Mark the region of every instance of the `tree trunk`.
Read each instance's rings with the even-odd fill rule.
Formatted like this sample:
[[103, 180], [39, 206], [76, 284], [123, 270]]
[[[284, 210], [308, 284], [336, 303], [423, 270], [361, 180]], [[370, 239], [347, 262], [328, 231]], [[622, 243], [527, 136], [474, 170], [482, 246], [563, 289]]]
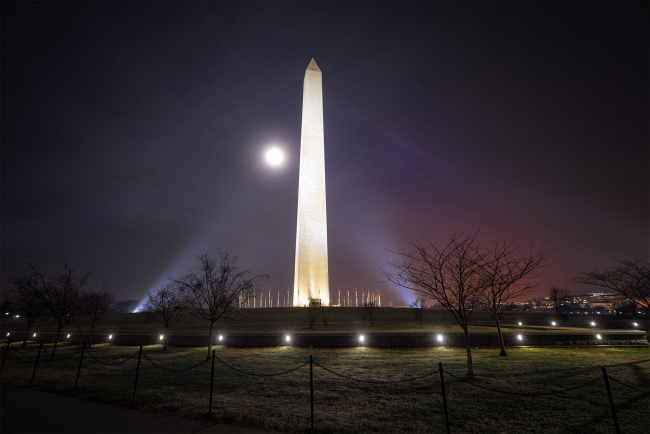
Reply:
[[57, 328], [57, 332], [51, 356], [50, 355], [50, 360], [53, 360], [55, 356], [56, 351], [60, 336], [63, 326], [58, 326]]
[[498, 336], [499, 343], [500, 347], [500, 351], [499, 356], [507, 356], [503, 335], [500, 324], [500, 318], [498, 313], [495, 313], [495, 319]]
[[165, 351], [167, 350], [167, 339], [168, 329], [166, 326], [164, 329], [163, 342], [163, 346], [162, 350]]
[[466, 325], [463, 328], [465, 340], [467, 360], [467, 373], [466, 377], [469, 379], [473, 379], [474, 377], [473, 365], [472, 361], [471, 348], [468, 329]]
[[31, 327], [31, 320], [28, 320], [28, 321], [25, 332], [24, 337], [22, 344], [23, 348], [27, 346], [27, 341], [29, 333], [29, 331]]
[[94, 333], [95, 322], [93, 321], [92, 323], [90, 335], [89, 339], [89, 343], [88, 347], [91, 347], [92, 345], [92, 344]]
[[211, 354], [210, 355], [211, 345], [212, 347], [213, 330], [214, 322], [211, 322], [210, 325], [209, 342], [207, 350], [207, 355], [206, 359], [209, 359]]

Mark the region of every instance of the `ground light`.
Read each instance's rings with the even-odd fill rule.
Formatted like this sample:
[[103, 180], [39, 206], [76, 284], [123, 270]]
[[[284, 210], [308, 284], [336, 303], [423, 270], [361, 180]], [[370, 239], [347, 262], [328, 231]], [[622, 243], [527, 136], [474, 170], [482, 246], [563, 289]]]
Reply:
[[10, 335], [9, 331], [6, 336], [10, 336]]
[[35, 333], [33, 333], [33, 337], [36, 337], [37, 334]]
[[109, 340], [112, 340], [113, 336], [111, 333], [108, 337]]
[[219, 335], [218, 337], [218, 341], [221, 342], [223, 341], [223, 335]]
[[592, 321], [591, 320], [590, 324], [592, 327], [596, 326], [596, 322]]
[[444, 339], [442, 334], [438, 334], [437, 337], [437, 341], [440, 343], [442, 343]]
[[600, 334], [596, 334], [596, 338], [599, 340], [603, 339], [602, 338]]
[[518, 321], [518, 325], [521, 326], [524, 324], [520, 321], [519, 323]]
[[523, 335], [519, 334], [518, 333], [517, 338], [519, 341], [523, 341]]
[[164, 335], [160, 335], [159, 338], [160, 342], [161, 341], [164, 339]]
[[289, 344], [291, 340], [291, 336], [290, 335], [286, 335], [285, 337], [285, 341], [288, 345]]
[[68, 333], [66, 338], [69, 339], [71, 335], [69, 334]]
[[552, 321], [552, 324], [551, 322], [552, 326], [556, 326], [557, 325], [555, 321]]
[[634, 327], [638, 327], [638, 323], [636, 322], [634, 322], [633, 325]]
[[360, 335], [359, 337], [359, 341], [362, 345], [363, 344], [365, 340], [365, 336], [364, 335]]

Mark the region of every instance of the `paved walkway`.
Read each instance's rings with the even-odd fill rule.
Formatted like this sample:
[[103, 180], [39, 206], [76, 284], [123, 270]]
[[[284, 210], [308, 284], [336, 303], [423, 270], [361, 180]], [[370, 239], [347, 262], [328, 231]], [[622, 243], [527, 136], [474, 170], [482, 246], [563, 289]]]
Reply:
[[154, 413], [61, 396], [46, 392], [6, 385], [0, 385], [0, 432], [5, 433], [263, 433], [263, 431], [176, 416]]

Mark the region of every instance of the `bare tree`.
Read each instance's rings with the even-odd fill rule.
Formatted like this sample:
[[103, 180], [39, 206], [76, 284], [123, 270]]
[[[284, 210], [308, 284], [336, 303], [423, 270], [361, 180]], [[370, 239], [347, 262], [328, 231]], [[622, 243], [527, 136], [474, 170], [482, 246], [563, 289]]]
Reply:
[[147, 319], [158, 323], [162, 326], [164, 331], [163, 338], [163, 350], [167, 350], [167, 337], [169, 328], [181, 322], [184, 317], [189, 313], [183, 295], [176, 284], [171, 283], [152, 291], [147, 294], [147, 299], [141, 311]]
[[423, 310], [426, 304], [426, 298], [422, 296], [418, 296], [411, 302], [409, 306], [414, 316], [416, 323], [422, 324], [423, 318]]
[[410, 251], [401, 250], [393, 252], [398, 255], [399, 259], [388, 261], [393, 271], [380, 271], [388, 280], [400, 286], [414, 291], [436, 301], [453, 316], [464, 333], [467, 361], [467, 377], [471, 379], [474, 375], [469, 333], [469, 319], [475, 307], [479, 305], [482, 292], [482, 255], [476, 241], [476, 235], [464, 236], [454, 234], [445, 245], [439, 247], [425, 239], [413, 243]]
[[534, 253], [531, 247], [527, 253], [521, 252], [511, 241], [499, 240], [483, 251], [483, 264], [482, 271], [485, 289], [482, 298], [482, 302], [490, 311], [495, 321], [500, 348], [500, 356], [506, 356], [505, 344], [501, 328], [500, 317], [503, 306], [513, 299], [527, 294], [539, 284], [530, 280], [539, 276], [535, 273], [549, 259], [549, 253], [541, 249]]
[[571, 296], [571, 291], [569, 290], [557, 287], [552, 287], [549, 292], [549, 295], [553, 303], [556, 312], [556, 316], [559, 316], [561, 308], [564, 304], [564, 303], [568, 301]]
[[79, 274], [65, 262], [63, 269], [58, 276], [48, 280], [30, 263], [26, 272], [22, 275], [14, 278], [14, 283], [18, 286], [22, 285], [32, 289], [43, 303], [50, 315], [53, 319], [57, 330], [52, 353], [50, 358], [54, 359], [61, 332], [63, 328], [72, 322], [79, 310], [79, 299], [82, 289], [86, 288], [90, 276], [90, 272]]
[[28, 275], [22, 275], [24, 276], [14, 277], [14, 282], [15, 288], [9, 291], [5, 294], [6, 300], [12, 308], [18, 314], [26, 321], [26, 325], [22, 345], [23, 346], [27, 345], [28, 336], [32, 326], [40, 319], [44, 317], [47, 312], [45, 306], [35, 290], [35, 286], [33, 281], [29, 284], [23, 279], [33, 279], [34, 276]]
[[[91, 323], [91, 328], [89, 340], [89, 346], [92, 345], [94, 334], [94, 329], [97, 322], [101, 320], [102, 316], [107, 313], [114, 300], [114, 294], [110, 292], [103, 286], [101, 289], [97, 290], [87, 289], [81, 292], [79, 299], [79, 313], [83, 316], [81, 321]], [[81, 330], [82, 334], [82, 342], [83, 340], [83, 330]]]
[[176, 281], [180, 289], [186, 296], [187, 303], [196, 318], [208, 321], [210, 325], [208, 351], [207, 357], [210, 357], [214, 325], [218, 320], [235, 321], [242, 318], [240, 307], [243, 301], [247, 300], [251, 292], [255, 290], [257, 281], [269, 277], [265, 275], [258, 275], [251, 278], [251, 273], [247, 270], [240, 271], [236, 264], [238, 258], [227, 253], [219, 250], [215, 259], [206, 254], [200, 255], [198, 259], [198, 265], [196, 269]]
[[614, 266], [609, 270], [604, 271], [582, 272], [582, 276], [571, 279], [574, 282], [578, 283], [603, 287], [616, 292], [625, 297], [639, 307], [646, 309], [650, 309], [650, 268], [647, 257], [642, 259], [626, 260], [616, 260]]

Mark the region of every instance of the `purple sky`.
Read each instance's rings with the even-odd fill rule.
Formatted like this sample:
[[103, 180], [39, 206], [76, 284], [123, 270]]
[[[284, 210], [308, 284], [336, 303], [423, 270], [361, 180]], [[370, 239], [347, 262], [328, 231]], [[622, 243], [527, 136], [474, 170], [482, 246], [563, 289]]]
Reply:
[[[409, 302], [413, 296], [385, 285], [376, 270], [391, 256], [385, 249], [399, 249], [421, 235], [442, 242], [455, 232], [476, 232], [483, 243], [506, 237], [527, 248], [530, 243], [554, 251], [537, 293], [543, 296], [553, 284], [581, 293], [592, 289], [566, 281], [582, 271], [609, 267], [614, 259], [649, 256], [649, 177], [648, 2], [381, 2], [269, 2], [2, 2], [2, 149], [2, 288], [30, 261], [45, 271], [56, 270], [65, 260], [93, 273], [93, 284], [105, 284], [121, 298], [139, 299], [167, 278], [188, 271], [196, 255], [219, 248], [239, 256], [242, 267], [271, 276], [265, 287], [293, 287], [302, 82], [307, 65], [313, 56], [323, 72], [330, 271], [331, 288], [370, 288], [382, 290], [382, 302]], [[282, 170], [271, 170], [261, 161], [264, 148], [273, 141], [283, 147], [289, 158]]]

